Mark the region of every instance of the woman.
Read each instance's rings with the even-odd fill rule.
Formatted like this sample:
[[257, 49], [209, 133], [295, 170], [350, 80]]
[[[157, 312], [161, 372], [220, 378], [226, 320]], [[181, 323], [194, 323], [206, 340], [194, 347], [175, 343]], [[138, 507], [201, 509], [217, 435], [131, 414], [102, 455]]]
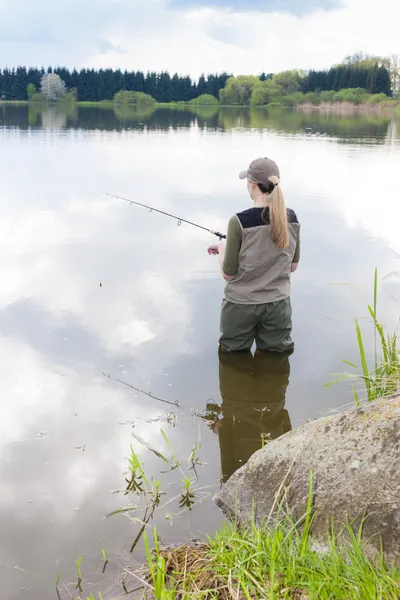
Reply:
[[297, 268], [300, 256], [300, 226], [294, 211], [286, 209], [283, 195], [280, 185], [280, 175], [278, 167], [275, 162], [267, 158], [260, 158], [253, 161], [247, 170], [240, 174], [240, 179], [247, 179], [247, 188], [251, 198], [254, 202], [254, 207], [234, 215], [229, 222], [226, 242], [211, 246], [208, 250], [209, 254], [219, 254], [222, 277], [227, 281], [222, 308], [220, 346], [227, 351], [237, 351], [250, 350], [255, 340], [258, 349], [273, 352], [291, 352], [294, 347], [291, 337], [292, 322], [291, 318], [292, 314], [290, 298], [290, 276]]

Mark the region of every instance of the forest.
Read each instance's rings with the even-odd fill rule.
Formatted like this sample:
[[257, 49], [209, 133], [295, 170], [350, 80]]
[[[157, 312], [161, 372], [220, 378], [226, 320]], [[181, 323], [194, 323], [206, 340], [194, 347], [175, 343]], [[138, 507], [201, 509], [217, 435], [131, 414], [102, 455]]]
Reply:
[[[140, 92], [147, 94], [160, 103], [179, 102], [188, 102], [205, 94], [213, 96], [226, 104], [261, 104], [278, 100], [281, 96], [327, 92], [349, 89], [359, 89], [371, 95], [383, 94], [391, 98], [395, 86], [388, 67], [380, 62], [365, 61], [338, 65], [327, 70], [306, 72], [295, 70], [276, 74], [266, 73], [256, 76], [251, 75], [235, 77], [227, 73], [203, 75], [197, 80], [188, 76], [172, 75], [167, 72], [157, 72], [126, 71], [107, 69], [92, 69], [70, 70], [64, 67], [50, 68], [31, 68], [21, 67], [0, 69], [0, 99], [6, 101], [18, 101], [29, 100], [31, 91], [40, 90], [41, 80], [45, 73], [54, 73], [59, 75], [66, 87], [77, 100], [94, 102], [114, 99], [115, 95], [122, 91]], [[256, 86], [255, 102], [251, 102], [250, 98]], [[232, 83], [241, 82], [241, 85], [232, 87]]]
[[368, 67], [349, 65], [342, 65], [332, 68], [327, 71], [310, 71], [303, 80], [302, 89], [302, 93], [326, 91], [337, 91], [348, 88], [364, 88], [371, 94], [378, 94], [383, 93], [390, 97], [392, 94], [392, 86], [391, 77], [389, 71], [386, 67], [377, 64]]
[[0, 70], [0, 100], [28, 100], [27, 91], [28, 85], [33, 84], [39, 91], [42, 76], [47, 72], [58, 74], [65, 83], [68, 90], [76, 90], [76, 98], [81, 101], [93, 101], [112, 100], [117, 93], [124, 90], [129, 91], [143, 92], [151, 96], [158, 102], [168, 102], [189, 101], [203, 94], [208, 94], [218, 97], [219, 90], [224, 87], [226, 82], [230, 75], [225, 73], [216, 75], [201, 76], [197, 81], [188, 76], [171, 75], [166, 72], [157, 73], [153, 72], [144, 73], [139, 71], [135, 72], [107, 69], [92, 69], [70, 70], [62, 67], [45, 69], [19, 67], [11, 69], [7, 68]]

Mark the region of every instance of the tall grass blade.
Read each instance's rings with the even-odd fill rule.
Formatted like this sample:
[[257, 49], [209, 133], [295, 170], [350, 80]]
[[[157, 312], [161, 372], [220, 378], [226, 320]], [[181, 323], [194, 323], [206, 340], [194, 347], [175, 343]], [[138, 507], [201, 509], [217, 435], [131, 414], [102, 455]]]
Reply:
[[388, 350], [387, 343], [383, 327], [377, 320], [376, 315], [373, 310], [369, 305], [368, 309], [373, 321], [375, 329], [375, 370], [379, 369], [378, 368], [377, 346], [377, 342], [376, 333], [378, 333], [381, 341], [382, 350], [383, 354], [383, 359], [386, 364], [388, 361]]
[[[376, 325], [377, 317], [377, 299], [378, 277], [378, 272], [377, 268], [375, 268], [374, 279], [374, 309], [373, 311], [374, 315], [373, 316], [374, 322]], [[377, 331], [376, 326], [374, 331], [375, 351], [375, 370], [377, 370], [378, 366], [377, 344]]]
[[56, 591], [58, 599], [59, 600], [61, 600], [61, 598], [59, 590], [59, 584], [61, 576], [60, 573], [59, 573], [57, 577], [56, 584]]
[[361, 406], [361, 404], [359, 396], [355, 388], [352, 388], [353, 393], [355, 401], [356, 406]]
[[362, 371], [365, 379], [365, 383], [369, 400], [372, 400], [371, 387], [369, 376], [369, 372], [362, 335], [360, 327], [357, 318], [356, 320], [356, 327], [357, 337], [359, 349], [361, 360]]
[[172, 460], [173, 458], [172, 462], [171, 460], [168, 461], [171, 466], [172, 466], [172, 470], [176, 469], [180, 467], [180, 465], [179, 461], [175, 455], [171, 444], [168, 437], [167, 436], [163, 429], [160, 429], [163, 438], [171, 454]]
[[154, 585], [156, 580], [153, 562], [153, 558], [151, 554], [150, 548], [146, 532], [144, 532], [143, 539], [146, 556], [147, 561], [151, 576], [153, 584]]
[[132, 436], [142, 445], [147, 449], [157, 456], [157, 457], [161, 459], [168, 464], [170, 464], [170, 460], [160, 452], [157, 450], [135, 433], [132, 433]]
[[300, 549], [300, 556], [306, 553], [308, 549], [311, 526], [313, 518], [313, 474], [310, 469], [309, 482], [309, 489], [307, 505], [305, 520], [304, 524], [303, 529], [302, 539]]
[[147, 523], [145, 523], [141, 528], [134, 541], [131, 547], [130, 551], [131, 555], [135, 549], [141, 538], [145, 532], [146, 527]]
[[357, 369], [357, 366], [354, 364], [346, 360], [341, 361], [345, 364], [347, 364], [347, 365]]
[[104, 562], [102, 573], [104, 574], [107, 567], [109, 563], [106, 553], [104, 549], [102, 549], [102, 555]]
[[127, 512], [139, 510], [137, 509], [140, 507], [136, 506], [128, 506], [130, 507], [126, 507], [119, 509], [118, 509], [106, 515], [106, 518], [119, 514], [122, 514]]

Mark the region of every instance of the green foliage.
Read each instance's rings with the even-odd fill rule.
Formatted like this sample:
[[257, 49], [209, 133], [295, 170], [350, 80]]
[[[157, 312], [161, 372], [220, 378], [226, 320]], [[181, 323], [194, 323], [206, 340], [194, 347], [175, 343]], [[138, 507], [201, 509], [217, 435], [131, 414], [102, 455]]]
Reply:
[[292, 70], [290, 71], [285, 71], [273, 76], [273, 81], [281, 88], [284, 95], [288, 95], [293, 94], [302, 90], [302, 85], [305, 75], [302, 71]]
[[277, 84], [274, 78], [263, 82], [259, 82], [254, 86], [250, 102], [252, 106], [259, 106], [269, 104], [269, 103], [279, 101], [279, 99], [282, 95], [283, 88]]
[[304, 101], [304, 95], [300, 92], [295, 92], [295, 93], [283, 96], [280, 98], [280, 102], [285, 106], [291, 107], [300, 104]]
[[192, 99], [189, 103], [190, 105], [201, 106], [218, 106], [220, 103], [218, 99], [216, 97], [209, 94], [202, 94], [202, 95], [196, 98]]
[[[338, 91], [349, 88], [365, 88], [369, 94], [386, 94], [389, 98], [393, 93], [400, 94], [400, 57], [380, 58], [360, 54], [355, 57], [349, 57], [345, 64], [336, 66], [326, 71], [311, 71], [307, 73], [295, 70], [287, 71], [273, 75], [264, 73], [259, 76], [247, 76], [231, 77], [228, 73], [203, 75], [196, 81], [187, 76], [172, 75], [167, 72], [132, 72], [109, 69], [93, 69], [69, 70], [64, 67], [43, 69], [20, 67], [0, 70], [0, 100], [20, 100], [31, 99], [34, 95], [34, 91], [27, 93], [28, 86], [40, 87], [41, 78], [47, 73], [58, 75], [62, 80], [74, 98], [84, 102], [111, 101], [119, 91], [140, 92], [150, 96], [160, 103], [179, 102], [189, 102], [205, 95], [221, 98], [221, 102], [226, 105], [249, 105], [258, 106], [278, 101], [288, 106], [294, 106], [292, 96], [298, 93]], [[255, 88], [267, 82], [273, 82], [273, 86], [262, 89], [253, 96]], [[285, 102], [281, 99], [289, 97]]]
[[[369, 401], [388, 396], [396, 392], [400, 386], [400, 349], [398, 345], [398, 337], [397, 332], [390, 334], [386, 334], [384, 327], [378, 320], [377, 309], [378, 272], [375, 270], [374, 282], [373, 305], [368, 305], [368, 311], [371, 317], [375, 336], [374, 357], [373, 366], [370, 366], [361, 328], [358, 320], [355, 321], [356, 333], [360, 359], [360, 367], [347, 361], [344, 361], [347, 365], [356, 370], [358, 374], [344, 374], [328, 385], [348, 379], [361, 379], [365, 389], [365, 397]], [[359, 393], [353, 389], [356, 402], [359, 403]]]
[[126, 481], [127, 485], [125, 495], [129, 493], [135, 492], [140, 493], [145, 493], [145, 490], [149, 488], [149, 484], [146, 478], [143, 468], [142, 464], [139, 459], [132, 446], [130, 447], [131, 453], [129, 459], [129, 480], [127, 477]]
[[371, 65], [340, 65], [327, 71], [305, 73], [301, 71], [286, 71], [267, 77], [242, 76], [228, 78], [224, 89], [220, 90], [220, 100], [223, 105], [241, 105], [262, 106], [278, 102], [286, 106], [293, 106], [303, 103], [310, 103], [317, 106], [321, 102], [349, 102], [355, 104], [365, 103], [371, 95], [379, 94], [371, 102], [376, 103], [388, 100], [391, 93], [391, 85], [389, 73], [384, 65], [375, 63]]
[[155, 106], [156, 102], [154, 98], [149, 95], [142, 92], [121, 91], [116, 93], [113, 100], [115, 104], [130, 106], [139, 107], [150, 107]]
[[373, 55], [370, 55], [361, 51], [348, 55], [344, 59], [344, 65], [355, 65], [359, 67], [363, 67], [372, 68], [376, 65], [381, 66], [388, 68], [390, 67], [390, 58]]
[[196, 105], [189, 105], [189, 111], [195, 115], [200, 119], [204, 121], [208, 121], [214, 119], [219, 113], [220, 109], [219, 104], [215, 106], [200, 106]]
[[33, 83], [29, 83], [27, 87], [27, 94], [28, 100], [31, 100], [32, 96], [37, 92], [37, 88], [36, 87]]
[[[310, 476], [310, 488], [305, 515], [296, 521], [285, 513], [282, 502], [273, 521], [260, 527], [253, 523], [246, 527], [227, 524], [200, 549], [193, 548], [193, 559], [190, 548], [173, 550], [166, 553], [160, 550], [156, 531], [154, 535], [154, 550], [150, 550], [148, 538], [145, 542], [148, 571], [147, 583], [153, 588], [154, 597], [158, 600], [177, 600], [181, 598], [227, 598], [226, 590], [229, 589], [229, 597], [247, 599], [262, 598], [273, 600], [304, 598], [323, 600], [386, 600], [398, 598], [400, 593], [400, 568], [386, 565], [383, 554], [374, 562], [367, 557], [362, 540], [364, 523], [354, 532], [350, 525], [340, 527], [340, 536], [332, 525], [327, 532], [326, 552], [320, 554], [314, 549], [311, 534], [314, 518], [312, 506], [312, 476]], [[168, 569], [167, 563], [175, 565]]]
[[183, 481], [184, 487], [181, 496], [180, 502], [179, 504], [180, 508], [186, 508], [191, 509], [195, 503], [195, 494], [191, 491], [194, 482], [189, 478], [185, 476]]
[[343, 89], [333, 94], [333, 102], [349, 102], [355, 104], [359, 104], [364, 103], [368, 100], [369, 96], [366, 89], [362, 88], [346, 88], [348, 89]]
[[[144, 465], [131, 445], [128, 462], [128, 468], [129, 472], [126, 478], [126, 486], [125, 495], [135, 495], [138, 505], [127, 506], [114, 511], [109, 516], [127, 513], [139, 513], [140, 517], [133, 517], [132, 521], [136, 522], [141, 526], [131, 546], [131, 553], [135, 549], [145, 532], [158, 509], [179, 500], [178, 504], [180, 511], [191, 510], [198, 500], [201, 492], [195, 488], [197, 477], [196, 469], [204, 464], [199, 460], [198, 454], [201, 448], [200, 431], [198, 440], [194, 446], [188, 459], [189, 470], [194, 472], [195, 477], [191, 479], [187, 476], [174, 452], [169, 439], [165, 432], [161, 429], [161, 436], [170, 454], [165, 454], [140, 437], [136, 433], [132, 433], [133, 437], [146, 449], [162, 462], [163, 466], [168, 465], [170, 469], [161, 471], [160, 474], [171, 476], [172, 471], [181, 473], [183, 486], [180, 494], [161, 506], [161, 500], [165, 494], [161, 489], [161, 481], [152, 479], [146, 476]], [[108, 563], [105, 552], [103, 556], [105, 561], [104, 571]]]
[[69, 91], [65, 93], [61, 100], [61, 104], [74, 104], [76, 101], [76, 97], [73, 91]]
[[375, 104], [384, 103], [390, 103], [391, 99], [386, 94], [369, 94], [365, 88], [344, 88], [337, 91], [333, 90], [319, 91], [309, 91], [303, 94], [299, 89], [301, 80], [299, 72], [287, 72], [275, 76], [271, 79], [262, 81], [251, 78], [231, 78], [227, 83], [228, 87], [220, 92], [221, 104], [245, 105], [249, 104], [249, 95], [251, 91], [250, 106], [277, 105], [291, 107], [301, 104], [307, 104], [318, 105], [322, 102], [347, 102], [357, 105], [367, 103]]
[[[304, 75], [298, 71], [285, 71], [263, 81], [258, 80], [253, 82], [253, 87], [250, 102], [251, 106], [256, 106], [269, 105], [276, 102], [281, 103], [287, 106], [292, 106], [300, 101], [299, 96], [301, 88], [301, 82]], [[286, 103], [283, 99], [289, 97]]]
[[285, 106], [284, 104], [280, 102], [274, 101], [275, 102], [270, 102], [267, 106], [268, 109], [278, 109], [285, 108]]
[[335, 92], [334, 90], [329, 90], [327, 91], [322, 91], [320, 94], [321, 103], [322, 102], [326, 102], [331, 103], [329, 102], [334, 102]]
[[249, 105], [251, 100], [252, 94], [255, 87], [263, 85], [259, 78], [255, 76], [246, 76], [242, 75], [237, 77], [232, 77], [228, 79], [224, 88], [220, 90], [219, 95], [221, 104], [228, 105]]
[[377, 104], [390, 101], [390, 98], [386, 95], [382, 93], [378, 94], [375, 94], [371, 95], [367, 98], [366, 99], [367, 102], [371, 104]]
[[320, 95], [315, 92], [309, 92], [305, 94], [304, 95], [303, 103], [310, 103], [314, 105], [316, 105], [320, 104], [321, 101], [319, 96]]
[[45, 95], [39, 92], [35, 92], [37, 93], [32, 94], [31, 99], [30, 97], [29, 101], [34, 103], [37, 102], [44, 103], [42, 102], [47, 102]]
[[265, 84], [257, 85], [253, 90], [251, 96], [250, 104], [253, 106], [261, 106], [267, 104], [269, 100], [269, 94]]
[[338, 91], [345, 88], [365, 88], [370, 94], [381, 93], [391, 96], [392, 90], [391, 76], [388, 70], [384, 65], [377, 63], [368, 63], [362, 62], [359, 63], [340, 65], [333, 67], [327, 71], [310, 71], [302, 82], [302, 91], [305, 93], [332, 90]]
[[131, 105], [111, 103], [115, 116], [122, 121], [135, 121], [147, 118], [151, 116], [156, 109], [156, 105], [149, 105], [151, 106], [143, 105], [138, 106], [136, 105]]
[[107, 69], [93, 69], [69, 70], [64, 67], [43, 69], [19, 67], [10, 69], [0, 69], [0, 99], [9, 100], [26, 100], [28, 84], [33, 84], [39, 90], [42, 76], [46, 73], [54, 73], [60, 76], [74, 96], [84, 102], [98, 102], [104, 100], [112, 101], [115, 94], [122, 90], [146, 93], [154, 98], [158, 102], [182, 101], [187, 102], [203, 94], [209, 94], [217, 97], [220, 89], [224, 87], [226, 80], [230, 77], [227, 73], [203, 75], [197, 81], [187, 76], [171, 75], [166, 72], [152, 72], [148, 73]]
[[279, 99], [286, 106], [293, 106], [306, 103], [309, 104], [318, 105], [322, 103], [350, 103], [355, 105], [366, 104], [395, 104], [393, 100], [384, 94], [370, 94], [363, 88], [345, 88], [336, 92], [332, 90], [320, 92], [309, 92], [305, 94], [298, 92], [290, 96], [284, 96]]

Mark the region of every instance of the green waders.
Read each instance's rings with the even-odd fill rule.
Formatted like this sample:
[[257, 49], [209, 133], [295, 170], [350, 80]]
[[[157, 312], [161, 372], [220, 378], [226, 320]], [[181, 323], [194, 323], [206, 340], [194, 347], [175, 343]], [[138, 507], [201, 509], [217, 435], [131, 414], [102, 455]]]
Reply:
[[248, 305], [232, 303], [224, 299], [222, 304], [220, 346], [226, 351], [230, 352], [250, 350], [255, 340], [258, 349], [271, 352], [291, 352], [295, 348], [291, 337], [292, 323], [292, 311], [290, 297], [278, 301], [264, 304]]

